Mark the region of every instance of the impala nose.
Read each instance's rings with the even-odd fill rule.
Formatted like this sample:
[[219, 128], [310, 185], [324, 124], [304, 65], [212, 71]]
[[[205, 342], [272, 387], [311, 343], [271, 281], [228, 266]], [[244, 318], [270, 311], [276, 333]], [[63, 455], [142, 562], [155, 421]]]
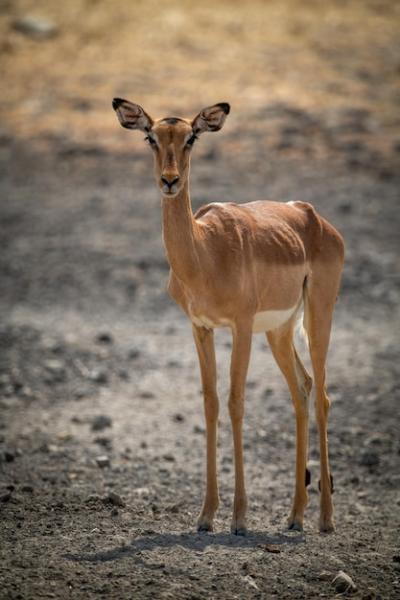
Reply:
[[173, 186], [177, 184], [179, 180], [179, 176], [174, 175], [168, 176], [162, 175], [161, 178], [161, 182], [163, 183], [163, 187], [164, 191], [171, 191]]

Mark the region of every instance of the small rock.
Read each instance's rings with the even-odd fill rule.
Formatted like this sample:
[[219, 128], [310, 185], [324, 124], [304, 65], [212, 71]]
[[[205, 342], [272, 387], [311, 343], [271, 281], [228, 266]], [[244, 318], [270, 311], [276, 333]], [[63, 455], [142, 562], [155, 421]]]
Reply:
[[140, 398], [147, 399], [153, 399], [155, 396], [153, 392], [145, 390], [146, 391], [142, 391], [139, 395]]
[[123, 368], [119, 368], [118, 371], [118, 377], [124, 381], [128, 381], [129, 379], [129, 373], [127, 369]]
[[108, 456], [106, 455], [103, 455], [96, 457], [96, 461], [97, 465], [101, 468], [105, 468], [110, 466], [110, 460]]
[[0, 494], [0, 502], [4, 502], [3, 503], [10, 501], [11, 497], [11, 491], [10, 493], [9, 491], [2, 494]]
[[174, 359], [171, 359], [167, 361], [167, 367], [170, 368], [176, 368], [181, 366], [181, 364], [178, 360]]
[[111, 516], [113, 516], [114, 517], [119, 515], [119, 512], [117, 508], [115, 506], [111, 511]]
[[331, 583], [334, 585], [335, 589], [338, 593], [343, 593], [354, 592], [358, 589], [355, 584], [349, 575], [343, 571], [339, 571]]
[[204, 434], [205, 432], [205, 428], [201, 426], [197, 425], [194, 425], [193, 429], [193, 433], [198, 434]]
[[103, 436], [98, 436], [92, 441], [95, 443], [107, 449], [110, 449], [112, 446], [112, 441], [110, 438]]
[[339, 203], [338, 209], [340, 213], [345, 214], [350, 214], [353, 210], [353, 206], [351, 202], [349, 201], [345, 201], [340, 204]]
[[141, 354], [139, 349], [135, 347], [133, 347], [129, 349], [127, 355], [129, 359], [133, 359], [134, 360], [138, 358], [139, 358], [140, 354]]
[[177, 414], [173, 415], [173, 421], [178, 422], [183, 422], [185, 419], [184, 415], [183, 415], [180, 413], [175, 413]]
[[66, 372], [64, 364], [61, 361], [54, 359], [48, 360], [43, 364], [47, 372], [45, 376], [45, 381], [48, 383], [56, 382], [60, 382], [64, 381], [66, 376]]
[[112, 344], [114, 340], [113, 339], [112, 335], [108, 332], [106, 331], [101, 331], [103, 332], [99, 332], [96, 337], [96, 341], [99, 343], [106, 344]]
[[25, 484], [21, 486], [21, 491], [27, 493], [33, 493], [34, 491], [34, 489], [32, 485], [30, 484]]
[[58, 32], [57, 26], [51, 21], [41, 17], [25, 16], [14, 20], [12, 24], [13, 29], [33, 39], [42, 40], [54, 37]]
[[78, 424], [83, 424], [84, 422], [81, 418], [81, 417], [75, 415], [71, 417], [71, 423]]
[[392, 558], [393, 562], [400, 563], [400, 553], [396, 553], [398, 554], [394, 554]]
[[258, 383], [257, 381], [253, 380], [248, 380], [246, 383], [246, 388], [249, 389], [255, 389], [257, 387]]
[[93, 418], [91, 428], [92, 431], [101, 431], [108, 427], [112, 427], [112, 420], [109, 416], [105, 415], [97, 415], [97, 416]]
[[112, 491], [110, 491], [107, 495], [102, 498], [103, 503], [107, 504], [111, 504], [115, 506], [121, 507], [125, 507], [127, 505], [126, 504], [120, 495]]
[[169, 462], [175, 462], [175, 458], [171, 453], [167, 453], [163, 455], [163, 459]]
[[15, 459], [15, 452], [12, 452], [12, 450], [8, 450], [6, 449], [1, 452], [0, 453], [0, 462], [13, 462]]
[[89, 392], [88, 388], [84, 387], [78, 387], [74, 392], [74, 397], [76, 400], [80, 400], [84, 398], [89, 395], [90, 392]]
[[360, 461], [360, 465], [365, 466], [371, 467], [372, 466], [377, 466], [380, 462], [380, 458], [378, 453], [372, 450], [366, 450], [362, 455]]
[[262, 394], [264, 398], [267, 398], [273, 395], [273, 389], [269, 387], [267, 387], [263, 392], [263, 394]]
[[16, 379], [12, 382], [13, 391], [18, 394], [20, 392], [21, 392], [24, 387], [23, 381]]
[[109, 378], [106, 370], [102, 368], [94, 368], [91, 372], [90, 370], [89, 376], [90, 380], [96, 383], [100, 384], [104, 384], [108, 383]]

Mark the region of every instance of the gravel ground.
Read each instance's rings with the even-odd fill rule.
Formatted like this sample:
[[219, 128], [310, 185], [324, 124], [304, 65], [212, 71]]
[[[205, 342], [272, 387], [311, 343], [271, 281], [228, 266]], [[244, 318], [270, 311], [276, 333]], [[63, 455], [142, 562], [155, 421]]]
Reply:
[[[293, 3], [293, 21], [305, 28], [287, 39], [313, 32], [315, 45], [299, 58], [282, 37], [283, 54], [273, 52], [276, 37], [269, 45], [271, 93], [231, 96], [249, 72], [236, 56], [237, 73], [215, 98], [226, 64], [221, 58], [210, 72], [210, 90], [197, 93], [195, 80], [188, 78], [185, 100], [191, 109], [201, 109], [203, 99], [232, 101], [233, 109], [222, 133], [206, 138], [194, 151], [192, 177], [193, 207], [212, 201], [246, 201], [264, 198], [309, 201], [343, 233], [347, 245], [346, 265], [336, 313], [328, 363], [329, 392], [332, 402], [329, 425], [331, 464], [334, 477], [336, 533], [328, 536], [318, 533], [318, 454], [315, 422], [311, 419], [310, 459], [311, 485], [304, 532], [288, 532], [285, 527], [294, 485], [294, 417], [288, 391], [262, 335], [255, 335], [248, 379], [244, 433], [246, 475], [249, 500], [249, 535], [241, 539], [228, 534], [233, 495], [232, 444], [227, 406], [230, 336], [228, 331], [216, 332], [221, 408], [218, 457], [221, 501], [214, 534], [199, 534], [194, 530], [204, 487], [205, 433], [198, 366], [189, 323], [165, 293], [168, 269], [162, 246], [159, 198], [153, 181], [151, 159], [140, 139], [120, 129], [110, 108], [111, 96], [121, 94], [137, 100], [120, 64], [119, 78], [103, 82], [98, 65], [91, 76], [100, 80], [96, 105], [84, 85], [94, 59], [112, 35], [99, 27], [110, 9], [99, 3], [98, 24], [77, 22], [43, 40], [31, 40], [11, 26], [14, 9], [2, 7], [1, 27], [7, 31], [5, 67], [11, 94], [0, 101], [4, 124], [0, 132], [1, 211], [0, 298], [0, 597], [9, 599], [72, 598], [204, 599], [209, 598], [332, 598], [348, 594], [364, 600], [400, 598], [400, 486], [398, 425], [400, 292], [399, 245], [399, 123], [392, 111], [393, 88], [388, 72], [393, 59], [393, 8], [386, 2], [378, 16], [371, 2], [357, 36], [341, 28], [340, 45], [329, 46], [330, 24], [346, 10], [331, 2], [332, 20], [322, 21], [317, 39], [311, 15]], [[338, 69], [319, 72], [324, 91], [295, 96], [297, 80], [293, 74], [291, 93], [276, 87], [280, 67], [294, 59], [301, 74], [321, 55]], [[88, 24], [99, 32], [85, 67], [57, 80], [56, 62]], [[191, 46], [183, 34], [173, 52], [183, 48], [194, 65], [202, 63], [198, 45], [208, 23], [199, 17]], [[143, 98], [161, 110], [168, 103], [169, 83], [161, 102], [156, 94], [157, 81], [148, 77]], [[42, 93], [26, 66], [30, 48], [41, 67]], [[207, 52], [217, 48], [215, 34], [224, 27], [222, 8], [218, 8]], [[371, 62], [363, 54], [374, 30], [368, 16], [380, 23]], [[41, 104], [47, 90], [58, 80], [56, 109]], [[341, 100], [327, 99], [332, 80], [344, 84]], [[266, 51], [258, 36], [243, 46], [253, 53]], [[239, 27], [243, 15], [238, 7], [228, 26]], [[280, 24], [277, 3], [271, 3], [272, 24]], [[104, 114], [105, 134], [94, 133], [96, 123]], [[27, 88], [33, 96], [23, 107], [17, 102]], [[50, 43], [54, 60], [45, 62], [43, 48]], [[120, 50], [114, 47], [105, 68], [106, 74]], [[344, 46], [353, 50], [346, 72]], [[174, 95], [170, 105], [181, 114], [179, 99]], [[339, 576], [341, 571], [351, 577], [354, 587]], [[54, 22], [60, 17], [55, 9], [47, 9]], [[22, 1], [19, 12], [29, 11], [30, 3]], [[300, 354], [307, 357], [303, 341], [298, 339]], [[350, 69], [363, 65], [364, 75]], [[15, 79], [9, 69], [14, 57]], [[133, 81], [144, 74], [133, 70]]]

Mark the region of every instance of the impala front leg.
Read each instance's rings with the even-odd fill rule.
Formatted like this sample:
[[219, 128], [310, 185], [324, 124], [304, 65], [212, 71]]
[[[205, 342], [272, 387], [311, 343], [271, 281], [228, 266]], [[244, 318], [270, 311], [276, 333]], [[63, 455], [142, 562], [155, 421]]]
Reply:
[[213, 331], [202, 327], [193, 326], [193, 332], [199, 359], [203, 389], [205, 417], [206, 421], [207, 454], [206, 492], [203, 506], [197, 523], [198, 531], [213, 531], [213, 519], [219, 503], [218, 492], [216, 457], [217, 433], [218, 411], [219, 413], [218, 399], [216, 389], [216, 366]]
[[245, 520], [247, 505], [245, 486], [244, 473], [242, 439], [242, 427], [244, 411], [244, 396], [245, 384], [250, 355], [252, 334], [252, 324], [246, 323], [244, 324], [237, 324], [233, 329], [233, 346], [231, 362], [231, 387], [229, 401], [229, 409], [232, 426], [235, 461], [235, 489], [233, 513], [231, 527], [231, 532], [237, 535], [246, 535], [247, 530]]

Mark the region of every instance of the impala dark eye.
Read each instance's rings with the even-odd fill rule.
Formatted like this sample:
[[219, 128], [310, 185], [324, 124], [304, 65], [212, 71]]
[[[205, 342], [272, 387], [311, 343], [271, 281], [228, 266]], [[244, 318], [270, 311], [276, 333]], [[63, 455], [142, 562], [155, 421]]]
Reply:
[[190, 147], [193, 146], [194, 143], [196, 139], [198, 139], [197, 135], [195, 134], [194, 134], [187, 140], [186, 145]]
[[153, 137], [147, 136], [144, 138], [146, 142], [147, 141], [150, 146], [156, 147], [157, 145], [157, 144]]

